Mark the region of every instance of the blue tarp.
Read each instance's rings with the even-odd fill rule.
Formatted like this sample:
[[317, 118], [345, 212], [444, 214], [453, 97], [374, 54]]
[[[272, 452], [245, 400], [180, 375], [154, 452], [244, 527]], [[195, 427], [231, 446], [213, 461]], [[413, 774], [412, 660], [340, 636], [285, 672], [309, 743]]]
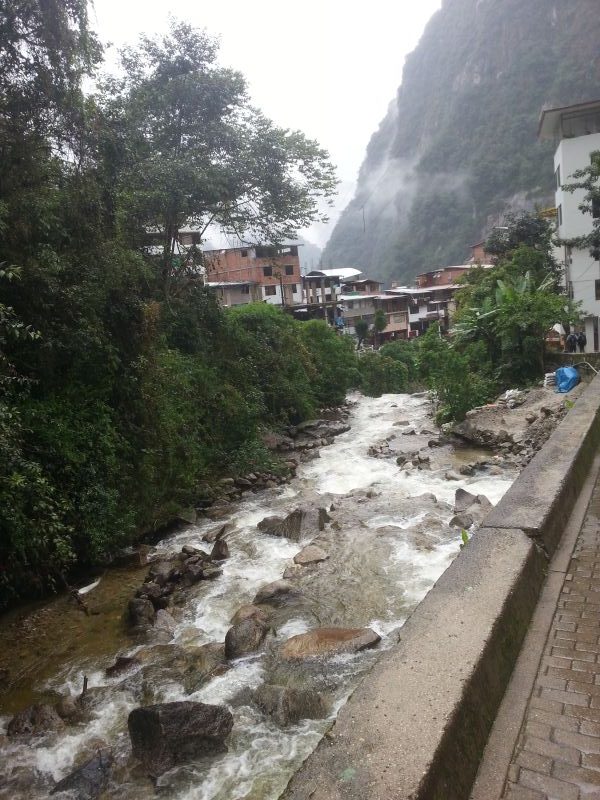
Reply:
[[564, 393], [568, 392], [578, 384], [580, 379], [578, 371], [575, 367], [570, 366], [568, 367], [564, 367], [557, 369], [555, 374], [556, 380], [557, 392]]

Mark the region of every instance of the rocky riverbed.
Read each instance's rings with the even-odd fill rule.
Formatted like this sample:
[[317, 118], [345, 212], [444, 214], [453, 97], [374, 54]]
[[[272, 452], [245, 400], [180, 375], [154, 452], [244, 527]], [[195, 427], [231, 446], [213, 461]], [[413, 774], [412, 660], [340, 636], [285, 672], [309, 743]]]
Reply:
[[515, 465], [506, 457], [462, 445], [434, 431], [427, 397], [387, 396], [378, 399], [356, 398], [345, 421], [328, 419], [307, 424], [270, 444], [289, 456], [290, 481], [260, 474], [222, 483], [217, 500], [190, 524], [143, 554], [150, 562], [109, 571], [84, 595], [89, 616], [63, 598], [9, 616], [0, 633], [5, 689], [0, 695], [1, 722], [0, 798], [43, 798], [54, 790], [57, 797], [144, 798], [158, 796], [183, 800], [277, 799], [290, 776], [326, 732], [340, 705], [376, 658], [396, 641], [404, 620], [458, 552], [463, 527], [473, 531], [515, 478]]

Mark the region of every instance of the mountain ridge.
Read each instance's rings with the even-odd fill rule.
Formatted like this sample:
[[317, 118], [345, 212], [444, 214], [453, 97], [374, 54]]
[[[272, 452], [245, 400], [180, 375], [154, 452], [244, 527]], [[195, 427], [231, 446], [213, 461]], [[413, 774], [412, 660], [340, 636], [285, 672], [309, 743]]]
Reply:
[[469, 256], [469, 245], [478, 240], [509, 210], [547, 204], [552, 199], [552, 142], [537, 142], [537, 122], [542, 106], [565, 105], [600, 96], [600, 51], [597, 45], [600, 23], [596, 0], [574, 0], [567, 6], [548, 0], [446, 0], [430, 20], [416, 49], [406, 58], [401, 85], [387, 113], [368, 144], [365, 159], [360, 168], [355, 196], [341, 215], [324, 250], [324, 264], [354, 263], [378, 278], [408, 280], [424, 269], [450, 263], [461, 263]]

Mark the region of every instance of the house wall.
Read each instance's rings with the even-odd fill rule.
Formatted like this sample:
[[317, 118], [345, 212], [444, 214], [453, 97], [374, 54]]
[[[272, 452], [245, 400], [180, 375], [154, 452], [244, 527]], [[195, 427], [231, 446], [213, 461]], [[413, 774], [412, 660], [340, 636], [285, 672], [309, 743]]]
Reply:
[[[301, 302], [301, 282], [300, 265], [297, 247], [290, 248], [290, 253], [269, 257], [257, 257], [255, 247], [208, 251], [204, 253], [207, 272], [207, 279], [212, 282], [241, 281], [254, 281], [263, 287], [268, 286], [276, 286], [276, 294], [265, 296], [263, 291], [263, 298], [268, 302], [275, 302], [281, 304], [281, 296], [280, 283], [287, 287], [296, 286], [295, 301]], [[286, 296], [292, 296], [291, 289], [286, 289]], [[279, 300], [272, 300], [276, 296]]]
[[[578, 170], [590, 165], [590, 153], [600, 149], [600, 132], [562, 140], [556, 151], [554, 161], [555, 172], [560, 169], [560, 186], [556, 187], [555, 197], [558, 219], [558, 236], [562, 239], [570, 239], [590, 234], [593, 228], [593, 219], [591, 214], [582, 212], [579, 208], [585, 197], [585, 190], [577, 190], [571, 194], [563, 190], [563, 185], [571, 182], [573, 173]], [[596, 299], [596, 292], [600, 298], [600, 263], [592, 258], [588, 249], [571, 248], [567, 247], [565, 254], [565, 277], [568, 289], [572, 294], [573, 300], [581, 302], [587, 339], [586, 351], [598, 350], [600, 346], [598, 339], [598, 319], [600, 315], [600, 300]]]

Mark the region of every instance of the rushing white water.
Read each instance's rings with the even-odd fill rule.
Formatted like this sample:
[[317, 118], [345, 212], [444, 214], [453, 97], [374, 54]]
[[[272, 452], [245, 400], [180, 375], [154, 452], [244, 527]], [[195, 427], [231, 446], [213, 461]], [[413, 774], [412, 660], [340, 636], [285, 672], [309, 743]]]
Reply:
[[[309, 586], [310, 603], [288, 610], [266, 652], [234, 661], [232, 668], [189, 694], [178, 677], [164, 673], [152, 685], [152, 703], [184, 699], [231, 704], [235, 722], [227, 753], [207, 763], [186, 765], [163, 775], [158, 784], [161, 796], [181, 800], [275, 800], [295, 770], [317, 744], [330, 722], [306, 720], [282, 730], [249, 702], [246, 695], [273, 674], [276, 644], [323, 621], [327, 624], [369, 624], [384, 637], [379, 652], [397, 641], [393, 634], [457, 554], [460, 538], [447, 527], [455, 491], [460, 485], [497, 503], [514, 478], [481, 474], [455, 482], [445, 479], [445, 470], [400, 470], [393, 459], [373, 458], [367, 454], [369, 446], [399, 431], [393, 424], [403, 418], [419, 429], [432, 427], [425, 398], [388, 395], [377, 399], [359, 398], [350, 415], [351, 431], [341, 435], [319, 457], [301, 466], [295, 479], [287, 486], [251, 495], [237, 504], [228, 519], [236, 528], [228, 540], [232, 556], [224, 563], [222, 576], [191, 597], [175, 630], [172, 643], [185, 649], [223, 640], [236, 609], [251, 602], [259, 587], [279, 578], [306, 541], [298, 543], [259, 534], [255, 525], [267, 515], [285, 513], [316, 496], [336, 496], [347, 514], [356, 502], [356, 529], [347, 524], [325, 532], [334, 549], [330, 567], [316, 568]], [[128, 678], [108, 679], [104, 672], [109, 663], [71, 664], [51, 681], [51, 688], [70, 695], [80, 691], [83, 672], [88, 675], [90, 689], [98, 692], [92, 721], [42, 739], [33, 748], [17, 743], [7, 745], [1, 755], [14, 769], [34, 767], [43, 774], [38, 785], [44, 787], [44, 774], [59, 779], [102, 743], [112, 746], [126, 764], [128, 753], [126, 722], [129, 711], [140, 704], [139, 693]], [[311, 677], [324, 683], [333, 700], [332, 718], [360, 676], [378, 654], [373, 652], [331, 659], [326, 674]], [[216, 524], [207, 520], [163, 541], [157, 548], [163, 554], [178, 552], [184, 544], [201, 545], [202, 534]], [[133, 799], [151, 796], [150, 784], [123, 768], [121, 784], [111, 787], [108, 797]], [[0, 788], [0, 798], [47, 797], [47, 788], [31, 788], [19, 794], [13, 786], [9, 795]], [[417, 497], [429, 492], [442, 501], [437, 508], [426, 507]], [[372, 509], [359, 494], [367, 489], [379, 497]], [[97, 582], [86, 588], [92, 598]], [[131, 647], [130, 654], [144, 648]]]

